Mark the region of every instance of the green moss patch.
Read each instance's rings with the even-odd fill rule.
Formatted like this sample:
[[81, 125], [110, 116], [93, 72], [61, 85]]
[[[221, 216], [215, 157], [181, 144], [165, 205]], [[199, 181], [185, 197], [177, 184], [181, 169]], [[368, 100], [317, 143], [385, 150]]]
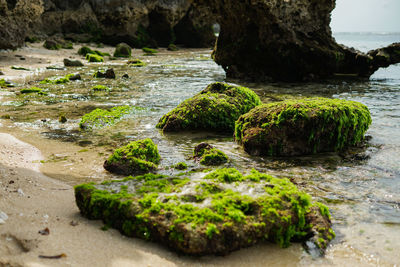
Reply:
[[220, 165], [225, 163], [228, 162], [228, 158], [225, 153], [224, 153], [220, 150], [215, 148], [209, 144], [205, 143], [201, 143], [195, 147], [193, 153], [195, 160], [197, 160], [203, 165], [209, 166], [216, 165]]
[[10, 82], [3, 79], [0, 79], [0, 86], [1, 88], [5, 88], [14, 87], [14, 86], [15, 85]]
[[132, 59], [134, 60], [130, 60], [126, 63], [130, 66], [135, 67], [142, 67], [146, 65], [144, 62], [139, 59]]
[[145, 54], [146, 55], [154, 55], [158, 53], [159, 52], [155, 49], [150, 48], [146, 47], [143, 47], [142, 50]]
[[172, 177], [150, 174], [106, 182], [99, 184], [84, 184], [75, 187], [76, 202], [82, 214], [91, 219], [102, 219], [106, 224], [118, 229], [124, 234], [164, 244], [177, 251], [190, 255], [223, 254], [264, 241], [272, 241], [286, 248], [292, 240], [303, 241], [308, 239], [323, 250], [334, 236], [328, 216], [329, 210], [323, 214], [320, 207], [322, 204], [312, 203], [310, 196], [298, 190], [296, 186], [287, 179], [281, 179], [252, 170], [250, 174], [246, 176], [234, 169], [219, 169], [202, 178], [190, 179], [183, 177]]
[[91, 91], [96, 92], [109, 92], [112, 90], [108, 87], [103, 85], [95, 85], [97, 86], [93, 86], [91, 89]]
[[256, 106], [261, 104], [259, 97], [251, 90], [244, 87], [234, 86], [223, 83], [213, 83], [198, 94], [191, 98], [186, 100], [180, 104], [174, 109], [162, 117], [156, 126], [164, 131], [180, 131], [197, 129], [204, 130], [210, 130], [231, 133], [234, 131], [234, 123], [240, 116]]
[[175, 169], [180, 170], [186, 170], [188, 168], [187, 164], [183, 162], [180, 162], [176, 164], [172, 167]]
[[78, 126], [82, 129], [91, 129], [97, 127], [97, 128], [102, 127], [113, 124], [123, 117], [125, 115], [131, 112], [132, 108], [128, 106], [119, 106], [121, 107], [116, 107], [109, 109], [111, 110], [100, 109], [96, 109], [89, 113], [84, 115], [81, 120]]
[[96, 54], [92, 49], [86, 46], [81, 47], [78, 51], [78, 54], [84, 56], [85, 58], [87, 54]]
[[104, 62], [104, 58], [103, 57], [96, 54], [88, 54], [87, 53], [86, 58], [88, 61], [89, 62]]
[[125, 146], [115, 150], [113, 154], [106, 160], [104, 164], [104, 168], [109, 171], [114, 173], [128, 175], [134, 175], [141, 174], [153, 171], [157, 169], [157, 165], [160, 160], [160, 156], [157, 147], [150, 138], [142, 140], [134, 141]]
[[40, 95], [47, 95], [47, 93], [43, 91], [43, 89], [36, 87], [33, 87], [29, 88], [24, 88], [20, 90], [21, 94], [25, 94], [36, 93]]
[[69, 79], [78, 75], [74, 74], [67, 74], [66, 76], [59, 78], [47, 78], [41, 81], [40, 84], [64, 84], [69, 82], [71, 80]]
[[307, 99], [291, 100], [268, 104], [257, 107], [239, 118], [235, 125], [235, 138], [238, 143], [242, 144], [245, 150], [252, 155], [276, 155], [291, 156], [296, 155], [311, 154], [319, 152], [336, 151], [343, 150], [349, 146], [355, 145], [364, 139], [364, 135], [371, 123], [371, 117], [368, 108], [363, 104], [353, 101], [336, 99], [318, 98], [305, 98]]

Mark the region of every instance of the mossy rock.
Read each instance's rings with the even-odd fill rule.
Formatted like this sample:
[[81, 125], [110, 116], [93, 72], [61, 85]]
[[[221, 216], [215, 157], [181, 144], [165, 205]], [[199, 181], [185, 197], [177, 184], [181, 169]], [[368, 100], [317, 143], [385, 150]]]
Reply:
[[155, 55], [155, 54], [159, 52], [155, 49], [149, 48], [147, 47], [143, 47], [142, 50], [146, 55]]
[[220, 150], [215, 148], [209, 144], [207, 143], [201, 143], [195, 147], [194, 150], [193, 154], [194, 158], [200, 162], [200, 164], [208, 166], [215, 166], [223, 164], [227, 162], [228, 162], [228, 158], [225, 153]]
[[27, 94], [36, 93], [40, 95], [47, 95], [47, 93], [43, 91], [43, 89], [36, 87], [32, 87], [30, 88], [24, 88], [20, 90], [20, 93], [23, 94]]
[[104, 168], [108, 171], [114, 173], [126, 175], [136, 175], [151, 172], [157, 169], [157, 165], [160, 160], [160, 156], [157, 147], [150, 138], [142, 140], [134, 141], [125, 146], [115, 150], [113, 154], [104, 162]]
[[96, 127], [98, 128], [113, 124], [122, 118], [122, 117], [130, 112], [132, 108], [128, 106], [118, 106], [120, 107], [115, 107], [110, 110], [100, 109], [96, 109], [91, 112], [84, 115], [81, 120], [78, 126], [82, 129], [91, 129]]
[[124, 43], [121, 43], [117, 45], [114, 52], [114, 57], [123, 57], [128, 58], [126, 57], [131, 57], [132, 49], [128, 44]]
[[237, 142], [243, 145], [245, 151], [252, 155], [268, 155], [291, 156], [310, 154], [321, 152], [340, 151], [357, 144], [364, 139], [364, 135], [371, 123], [371, 117], [368, 108], [363, 104], [353, 101], [336, 99], [318, 98], [304, 98], [306, 99], [292, 100], [267, 104], [257, 107], [239, 118], [235, 124], [235, 138]]
[[104, 62], [104, 58], [103, 57], [96, 54], [88, 54], [87, 53], [86, 58], [88, 61], [89, 62]]
[[76, 74], [70, 73], [72, 74], [67, 74], [66, 76], [58, 78], [47, 78], [41, 81], [40, 84], [63, 84], [67, 83], [71, 80], [80, 80], [81, 78], [82, 77], [78, 74]]
[[266, 241], [272, 241], [283, 247], [289, 246], [291, 241], [307, 241], [313, 243], [322, 251], [326, 248], [329, 242], [335, 235], [331, 228], [329, 209], [321, 203], [312, 203], [310, 195], [300, 191], [288, 178], [281, 179], [252, 170], [246, 177], [234, 169], [219, 169], [201, 178], [191, 179], [187, 177], [173, 177], [151, 174], [104, 182], [100, 184], [83, 184], [75, 187], [76, 202], [82, 215], [90, 219], [102, 219], [105, 224], [118, 229], [125, 235], [144, 239], [163, 244], [181, 253], [192, 255], [219, 254], [226, 254], [232, 251]]
[[7, 81], [3, 79], [0, 79], [0, 88], [6, 88], [15, 87], [15, 85], [11, 82]]
[[59, 40], [49, 39], [44, 42], [43, 47], [50, 50], [58, 50], [62, 48], [62, 44]]
[[81, 47], [78, 51], [78, 54], [84, 56], [85, 58], [87, 54], [96, 54], [92, 49], [86, 46]]
[[126, 63], [130, 66], [135, 67], [142, 67], [146, 65], [144, 62], [139, 59], [132, 59], [134, 60], [130, 60]]
[[186, 100], [180, 104], [174, 109], [162, 117], [159, 121], [156, 127], [160, 128], [166, 132], [180, 131], [197, 129], [202, 130], [209, 130], [229, 133], [233, 133], [235, 121], [243, 114], [255, 107], [261, 104], [259, 97], [251, 90], [245, 87], [235, 86], [217, 82], [210, 85], [198, 94], [191, 98]]
[[184, 162], [179, 162], [171, 167], [175, 168], [173, 169], [182, 170], [186, 170], [188, 167], [186, 163]]
[[177, 51], [180, 49], [174, 44], [169, 44], [167, 48], [168, 51]]

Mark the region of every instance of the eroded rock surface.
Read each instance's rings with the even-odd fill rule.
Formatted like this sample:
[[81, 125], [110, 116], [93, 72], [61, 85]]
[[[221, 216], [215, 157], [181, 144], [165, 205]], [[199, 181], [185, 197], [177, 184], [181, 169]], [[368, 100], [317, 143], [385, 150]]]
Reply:
[[224, 68], [228, 77], [255, 80], [268, 80], [301, 81], [345, 75], [348, 76], [369, 77], [380, 67], [384, 67], [399, 62], [400, 44], [396, 44], [387, 49], [372, 51], [367, 54], [337, 44], [332, 35], [330, 27], [331, 13], [335, 6], [335, 0], [323, 0], [319, 1], [311, 0], [249, 0], [243, 1], [229, 0], [225, 1], [217, 0], [195, 0], [194, 2], [201, 7], [207, 6], [217, 17], [221, 29], [213, 55], [216, 62]]
[[147, 1], [133, 0], [122, 1], [118, 0], [27, 0], [0, 0], [0, 48], [16, 48], [23, 44], [25, 37], [37, 36], [42, 37], [56, 35], [81, 42], [96, 41], [114, 45], [123, 42], [135, 47], [152, 46], [167, 46], [172, 43], [187, 45], [193, 47], [212, 47], [216, 40], [211, 27], [214, 22], [206, 8], [199, 12], [193, 8], [190, 0], [177, 0], [169, 1], [151, 0]]
[[75, 187], [76, 202], [82, 214], [90, 219], [102, 219], [106, 224], [116, 228], [126, 235], [162, 243], [179, 252], [192, 255], [222, 254], [268, 240], [287, 248], [292, 240], [303, 241], [307, 240], [323, 251], [335, 235], [331, 228], [329, 209], [323, 204], [312, 202], [310, 196], [300, 191], [287, 179], [279, 179], [269, 175], [260, 173], [254, 170], [246, 177], [234, 169], [219, 169], [200, 178], [190, 177], [172, 177], [150, 174], [106, 182], [97, 185], [91, 184], [80, 185]]
[[43, 10], [42, 0], [0, 0], [0, 49], [15, 49], [23, 45], [25, 38], [29, 28], [39, 20]]

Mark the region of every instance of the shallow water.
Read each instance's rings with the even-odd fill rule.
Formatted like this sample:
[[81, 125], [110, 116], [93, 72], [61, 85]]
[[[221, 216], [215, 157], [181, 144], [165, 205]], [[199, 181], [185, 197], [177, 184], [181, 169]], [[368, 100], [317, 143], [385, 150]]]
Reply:
[[[136, 55], [148, 64], [143, 68], [128, 67], [125, 61], [109, 61], [104, 65], [92, 64], [77, 70], [84, 80], [61, 85], [38, 86], [49, 92], [48, 96], [20, 95], [15, 94], [21, 87], [0, 91], [0, 115], [10, 115], [11, 119], [0, 119], [1, 131], [11, 132], [18, 137], [35, 145], [42, 150], [46, 158], [41, 167], [46, 174], [74, 185], [84, 181], [98, 181], [117, 177], [102, 170], [102, 163], [115, 147], [132, 140], [150, 137], [157, 143], [162, 159], [160, 172], [168, 174], [177, 173], [167, 167], [184, 160], [191, 169], [200, 167], [190, 159], [193, 147], [200, 142], [206, 141], [225, 151], [231, 160], [226, 166], [233, 166], [244, 172], [252, 168], [289, 178], [312, 195], [314, 199], [326, 203], [332, 211], [334, 228], [338, 236], [328, 248], [326, 258], [313, 259], [301, 249], [301, 245], [294, 245], [288, 249], [279, 249], [274, 245], [261, 245], [233, 253], [227, 257], [204, 257], [197, 262], [203, 265], [250, 263], [260, 266], [267, 264], [302, 265], [330, 264], [335, 265], [394, 265], [400, 261], [397, 249], [400, 244], [400, 65], [378, 71], [369, 81], [331, 81], [309, 84], [284, 84], [280, 83], [262, 84], [232, 81], [251, 88], [266, 102], [305, 96], [322, 96], [360, 101], [368, 106], [372, 114], [373, 122], [367, 134], [372, 137], [367, 147], [360, 151], [370, 158], [361, 160], [333, 153], [288, 159], [264, 157], [251, 157], [235, 144], [232, 137], [209, 133], [162, 134], [155, 126], [159, 118], [181, 102], [197, 93], [212, 82], [226, 80], [222, 69], [211, 60], [209, 50], [184, 50], [177, 52], [169, 52], [162, 50], [157, 56], [145, 57], [136, 51]], [[115, 125], [91, 131], [80, 131], [78, 125], [81, 116], [97, 107], [111, 107], [116, 105], [133, 105], [140, 107]], [[358, 42], [363, 45], [358, 49], [367, 50], [396, 40], [397, 35], [380, 40], [376, 37], [370, 42], [353, 35], [348, 38], [336, 35], [338, 41], [353, 46]], [[116, 80], [92, 79], [94, 70], [112, 66], [118, 76]], [[89, 88], [96, 84], [105, 84], [113, 90], [109, 93], [91, 94]], [[58, 117], [63, 112], [69, 120], [64, 124], [58, 122]], [[194, 263], [192, 259], [182, 258], [182, 264]], [[125, 80], [120, 78], [125, 72], [131, 77]], [[59, 71], [56, 75], [63, 75], [68, 72]]]

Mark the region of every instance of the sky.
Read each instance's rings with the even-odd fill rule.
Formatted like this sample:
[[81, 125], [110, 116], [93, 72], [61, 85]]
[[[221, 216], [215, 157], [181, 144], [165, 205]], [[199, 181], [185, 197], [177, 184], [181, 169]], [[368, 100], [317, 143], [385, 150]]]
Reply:
[[331, 26], [333, 32], [400, 32], [400, 0], [336, 0], [336, 7], [333, 12]]

